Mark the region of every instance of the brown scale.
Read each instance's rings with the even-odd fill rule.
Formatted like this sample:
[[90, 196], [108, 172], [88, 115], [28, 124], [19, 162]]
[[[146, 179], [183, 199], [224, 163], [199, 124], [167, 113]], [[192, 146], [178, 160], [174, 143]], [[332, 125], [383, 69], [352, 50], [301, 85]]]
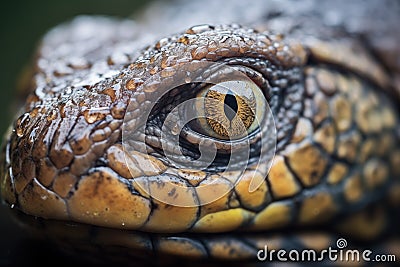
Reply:
[[[138, 51], [139, 43], [125, 51], [123, 46], [134, 38], [136, 26], [102, 18], [93, 18], [76, 22], [49, 34], [37, 52], [41, 61], [33, 78], [34, 86], [23, 111], [10, 130], [1, 156], [0, 179], [2, 200], [19, 211], [18, 216], [22, 224], [66, 245], [87, 244], [88, 255], [97, 252], [90, 244], [99, 245], [111, 252], [114, 245], [119, 248], [115, 258], [140, 257], [141, 252], [182, 256], [183, 249], [193, 258], [234, 259], [253, 259], [259, 249], [268, 242], [278, 249], [284, 247], [287, 240], [298, 240], [298, 247], [319, 249], [335, 243], [333, 231], [361, 241], [376, 238], [391, 220], [386, 211], [399, 206], [400, 154], [397, 132], [398, 124], [397, 95], [391, 80], [394, 75], [377, 60], [377, 54], [371, 55], [370, 51], [377, 48], [372, 36], [372, 47], [365, 48], [362, 41], [351, 39], [345, 32], [316, 28], [314, 39], [303, 33], [314, 29], [308, 25], [285, 29], [290, 23], [276, 23], [286, 35], [274, 34], [274, 23], [255, 23], [258, 29], [272, 29], [268, 32], [232, 25], [212, 26], [206, 25], [193, 27], [182, 33], [155, 41], [145, 50]], [[144, 90], [140, 85], [157, 75], [172, 85], [177, 74], [172, 67], [197, 60], [214, 62], [228, 58], [260, 58], [288, 72], [300, 69], [302, 77], [299, 88], [305, 87], [301, 100], [301, 111], [292, 121], [282, 115], [277, 122], [279, 139], [288, 141], [277, 152], [269, 174], [254, 192], [248, 191], [250, 177], [259, 176], [264, 164], [247, 168], [240, 183], [233, 183], [241, 173], [233, 172], [226, 174], [180, 170], [153, 155], [145, 155], [136, 150], [127, 156], [121, 145], [122, 119], [127, 116], [133, 130], [140, 119], [140, 106], [146, 106], [157, 92], [160, 81], [156, 80]], [[97, 31], [103, 29], [105, 34], [96, 36], [86, 43], [89, 50], [78, 55], [83, 61], [73, 62], [59, 47], [64, 44], [72, 48], [81, 46], [84, 41], [68, 38], [78, 25], [88, 25]], [[169, 199], [179, 198], [190, 207], [171, 206], [152, 197], [156, 195]], [[322, 234], [306, 231], [301, 235], [293, 230], [305, 226], [318, 230], [333, 230]], [[120, 57], [109, 55], [100, 47], [112, 47], [128, 56]], [[373, 219], [369, 218], [374, 197], [381, 200]], [[228, 188], [234, 189], [216, 201], [208, 203], [217, 193]], [[125, 114], [129, 97], [134, 97], [132, 113]], [[212, 190], [202, 190], [200, 186], [218, 181]], [[178, 190], [182, 184], [189, 186], [185, 192]], [[157, 181], [166, 176], [170, 183]], [[271, 75], [270, 81], [281, 78]], [[284, 132], [285, 125], [293, 130]], [[282, 101], [290, 96], [282, 94]]]

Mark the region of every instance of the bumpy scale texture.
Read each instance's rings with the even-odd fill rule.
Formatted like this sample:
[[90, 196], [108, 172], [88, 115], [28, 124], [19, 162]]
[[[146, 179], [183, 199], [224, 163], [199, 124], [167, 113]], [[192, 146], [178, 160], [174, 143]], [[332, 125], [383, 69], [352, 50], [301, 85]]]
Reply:
[[[19, 215], [32, 226], [38, 223], [32, 216], [53, 220], [44, 228], [48, 238], [86, 240], [91, 243], [125, 247], [135, 258], [140, 254], [133, 251], [200, 258], [229, 259], [253, 259], [266, 242], [277, 249], [290, 244], [297, 247], [323, 249], [335, 242], [334, 236], [317, 231], [309, 231], [309, 226], [361, 240], [373, 240], [387, 230], [392, 219], [390, 213], [399, 206], [400, 194], [400, 161], [398, 97], [395, 85], [396, 67], [388, 71], [391, 62], [377, 59], [378, 52], [371, 54], [371, 49], [339, 27], [312, 30], [306, 21], [291, 29], [279, 28], [276, 16], [286, 22], [289, 17], [278, 12], [263, 24], [259, 19], [253, 28], [234, 24], [194, 26], [180, 33], [152, 42], [139, 37], [138, 24], [99, 17], [83, 17], [56, 28], [45, 36], [37, 54], [32, 85], [21, 113], [10, 128], [1, 156], [1, 196], [6, 203], [28, 215]], [[140, 107], [149, 105], [158, 84], [157, 79], [149, 86], [141, 87], [149, 78], [159, 77], [164, 84], [176, 80], [174, 67], [192, 62], [222, 62], [239, 70], [254, 69], [264, 77], [250, 77], [255, 81], [267, 81], [266, 95], [275, 117], [277, 132], [277, 150], [270, 171], [256, 191], [250, 193], [248, 189], [252, 177], [261, 175], [260, 166], [250, 165], [242, 172], [220, 173], [217, 168], [205, 172], [177, 168], [168, 162], [159, 151], [159, 125], [156, 120], [144, 133], [138, 133], [151, 152], [147, 155], [140, 152], [127, 154], [122, 143], [122, 124], [128, 115], [130, 126], [141, 121]], [[182, 198], [190, 207], [171, 206], [151, 197], [153, 193]], [[76, 222], [79, 239], [56, 229], [70, 228], [61, 221]], [[219, 192], [234, 187], [229, 193], [209, 204], [199, 205]], [[190, 187], [187, 195], [174, 194], [175, 187], [184, 184]], [[195, 97], [195, 91], [178, 91], [172, 94]], [[173, 183], [154, 183], [156, 177], [170, 179]], [[198, 186], [215, 183], [213, 189], [206, 192]], [[135, 181], [144, 182], [151, 194], [138, 187]], [[267, 29], [274, 27], [283, 31], [286, 37]], [[236, 185], [232, 182], [239, 174], [244, 176]], [[140, 50], [144, 43], [152, 43], [147, 48]], [[148, 170], [149, 161], [156, 167]], [[126, 113], [128, 105], [134, 105], [131, 109]], [[371, 219], [370, 213], [373, 208], [375, 212]], [[98, 230], [92, 235], [91, 228]]]

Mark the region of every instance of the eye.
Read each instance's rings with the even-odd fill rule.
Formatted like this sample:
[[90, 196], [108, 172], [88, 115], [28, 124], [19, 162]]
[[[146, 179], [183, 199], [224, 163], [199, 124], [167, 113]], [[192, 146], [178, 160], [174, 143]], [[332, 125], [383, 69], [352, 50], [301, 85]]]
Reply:
[[193, 108], [197, 118], [192, 124], [192, 127], [201, 134], [219, 139], [228, 140], [236, 140], [251, 134], [257, 130], [264, 118], [265, 110], [265, 101], [263, 101], [264, 96], [261, 90], [256, 84], [249, 80], [237, 80], [235, 81], [226, 81], [213, 85], [209, 85], [199, 91], [196, 97], [196, 104]]
[[[126, 112], [124, 123], [123, 142], [132, 153], [139, 151], [153, 155], [163, 161], [165, 165], [183, 169], [192, 169], [205, 171], [210, 173], [242, 170], [247, 166], [257, 164], [272, 155], [275, 150], [276, 138], [276, 130], [274, 118], [270, 105], [278, 101], [269, 82], [262, 72], [239, 65], [231, 66], [225, 64], [205, 62], [196, 62], [189, 65], [178, 66], [172, 78], [167, 78], [155, 75], [138, 88], [130, 105], [131, 109]], [[138, 103], [137, 99], [143, 99], [142, 94], [146, 96], [145, 101]]]

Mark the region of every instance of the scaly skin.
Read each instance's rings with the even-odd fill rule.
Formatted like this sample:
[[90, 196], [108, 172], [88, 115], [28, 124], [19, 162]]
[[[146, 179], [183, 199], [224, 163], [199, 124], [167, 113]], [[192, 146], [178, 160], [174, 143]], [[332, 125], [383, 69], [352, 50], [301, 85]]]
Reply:
[[[82, 18], [60, 27], [46, 35], [38, 51], [32, 88], [20, 115], [11, 127], [3, 150], [0, 171], [1, 195], [4, 202], [19, 210], [22, 221], [34, 225], [45, 221], [45, 233], [49, 238], [70, 242], [74, 248], [76, 240], [102, 245], [111, 251], [113, 246], [121, 246], [136, 258], [144, 251], [148, 253], [186, 256], [190, 258], [254, 260], [258, 250], [271, 243], [274, 248], [289, 247], [323, 249], [334, 244], [338, 235], [367, 244], [393, 231], [400, 200], [400, 158], [398, 96], [395, 87], [396, 67], [389, 68], [389, 61], [375, 58], [382, 50], [371, 54], [371, 48], [339, 27], [304, 31], [313, 33], [313, 37], [299, 37], [302, 31], [296, 28], [284, 37], [264, 30], [269, 26], [260, 21], [252, 28], [233, 25], [205, 25], [192, 27], [181, 33], [160, 39], [145, 49], [138, 51], [144, 41], [137, 37], [136, 25], [104, 18]], [[248, 189], [251, 178], [261, 176], [266, 163], [260, 165], [250, 164], [245, 170], [222, 174], [219, 168], [223, 160], [205, 171], [181, 170], [164, 158], [159, 143], [161, 125], [158, 115], [151, 116], [146, 132], [138, 132], [149, 151], [149, 155], [137, 151], [127, 156], [123, 146], [123, 122], [133, 127], [141, 121], [140, 110], [151, 103], [158, 84], [171, 84], [177, 79], [173, 68], [192, 62], [220, 62], [257, 75], [250, 77], [264, 92], [274, 115], [277, 133], [277, 150], [270, 171], [256, 191], [250, 193]], [[178, 195], [194, 205], [190, 207], [171, 206], [152, 197], [155, 193], [175, 198], [174, 189], [180, 184], [188, 185], [191, 193]], [[203, 205], [198, 204], [230, 186], [234, 189], [216, 201]], [[196, 90], [181, 86], [176, 94], [191, 99], [196, 96]], [[79, 231], [78, 237], [64, 233], [72, 226], [63, 222], [72, 222]], [[214, 191], [200, 191], [198, 186], [214, 183]], [[156, 177], [177, 182], [173, 185], [154, 181]], [[78, 32], [83, 28], [93, 32], [92, 39]], [[145, 183], [152, 195], [136, 185], [137, 180]], [[195, 157], [189, 145], [184, 152], [189, 159]], [[159, 76], [150, 87], [142, 87], [148, 80]], [[237, 184], [232, 183], [232, 176], [244, 175]], [[154, 163], [155, 169], [146, 168], [148, 162]], [[132, 162], [131, 171], [127, 166], [126, 157]], [[254, 145], [257, 151], [260, 140], [256, 138]], [[174, 98], [170, 104], [179, 104], [179, 99]], [[166, 111], [161, 107], [159, 113]]]

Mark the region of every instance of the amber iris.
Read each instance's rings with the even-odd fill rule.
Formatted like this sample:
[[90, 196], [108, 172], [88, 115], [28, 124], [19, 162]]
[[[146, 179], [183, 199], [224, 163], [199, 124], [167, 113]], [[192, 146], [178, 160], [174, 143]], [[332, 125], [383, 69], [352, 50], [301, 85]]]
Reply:
[[198, 121], [202, 132], [208, 135], [222, 139], [237, 139], [243, 137], [256, 129], [264, 113], [261, 102], [258, 98], [264, 97], [261, 91], [255, 84], [250, 81], [227, 81], [204, 88], [198, 95], [200, 104], [198, 104], [196, 108], [200, 118]]
[[[204, 106], [205, 104], [205, 113], [207, 118], [207, 122], [216, 133], [225, 138], [235, 138], [243, 135], [249, 129], [255, 118], [255, 99], [247, 99], [234, 94], [231, 90], [226, 93], [220, 92], [216, 90], [210, 90], [206, 95]], [[215, 105], [215, 101], [208, 101], [211, 99], [219, 100], [220, 104]]]

